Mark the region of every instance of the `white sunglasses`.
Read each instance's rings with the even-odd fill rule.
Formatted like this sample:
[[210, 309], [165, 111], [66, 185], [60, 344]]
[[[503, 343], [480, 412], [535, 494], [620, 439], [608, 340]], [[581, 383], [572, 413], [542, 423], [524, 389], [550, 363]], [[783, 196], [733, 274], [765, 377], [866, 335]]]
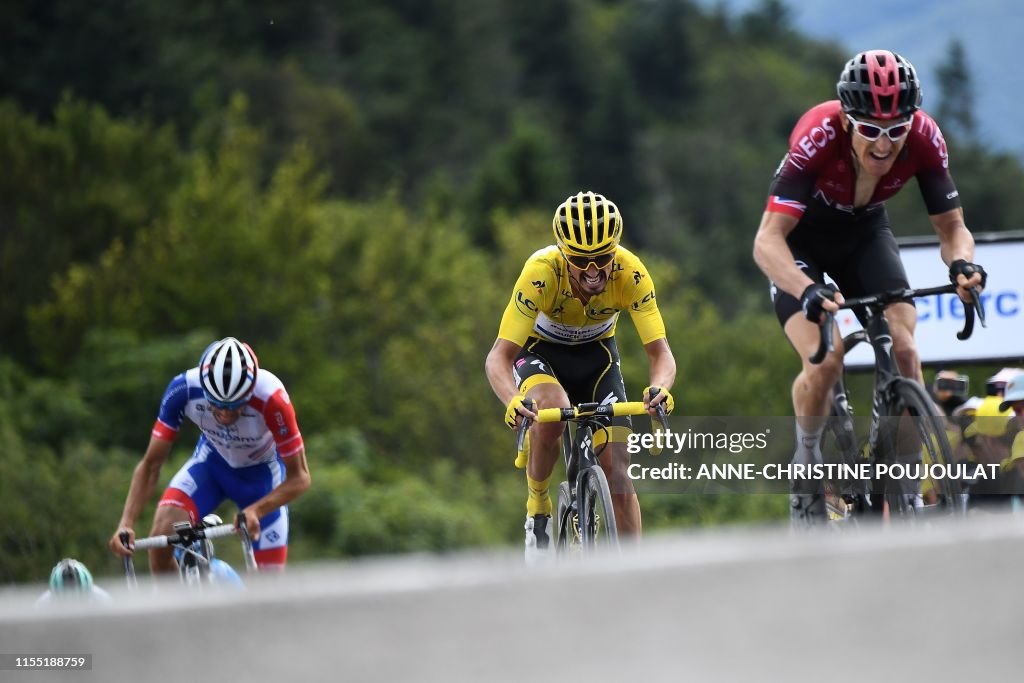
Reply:
[[895, 142], [906, 136], [910, 131], [912, 127], [912, 120], [904, 121], [884, 128], [874, 124], [858, 121], [848, 114], [847, 118], [857, 133], [867, 140], [874, 141], [880, 138], [884, 133], [891, 141]]

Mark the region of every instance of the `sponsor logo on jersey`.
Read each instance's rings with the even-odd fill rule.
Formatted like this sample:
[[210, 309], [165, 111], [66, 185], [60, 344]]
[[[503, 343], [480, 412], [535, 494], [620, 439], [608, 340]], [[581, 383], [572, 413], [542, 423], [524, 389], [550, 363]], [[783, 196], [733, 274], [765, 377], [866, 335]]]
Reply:
[[595, 318], [602, 316], [612, 315], [618, 312], [617, 309], [607, 307], [599, 310], [591, 307], [588, 311], [588, 317]]
[[811, 160], [819, 150], [823, 148], [832, 140], [836, 138], [837, 134], [831, 119], [827, 117], [821, 120], [820, 125], [811, 128], [809, 132], [800, 138], [787, 156], [790, 163], [800, 170], [804, 170], [805, 164]]
[[789, 159], [789, 155], [790, 154], [786, 153], [781, 160], [776, 169], [774, 175], [777, 176], [780, 174], [786, 163]]
[[521, 290], [517, 291], [515, 300], [518, 310], [525, 316], [532, 318], [539, 309], [533, 301], [525, 296]]
[[854, 213], [854, 206], [851, 204], [844, 204], [834, 200], [831, 198], [818, 188], [815, 188], [814, 193], [814, 198], [817, 199], [833, 209], [847, 213]]
[[654, 291], [652, 291], [644, 296], [641, 300], [633, 302], [631, 306], [632, 310], [639, 310], [641, 306], [655, 300], [656, 296]]
[[549, 341], [566, 344], [579, 344], [592, 341], [601, 337], [613, 328], [617, 319], [618, 313], [614, 312], [607, 320], [591, 325], [585, 326], [567, 325], [553, 320], [542, 311], [538, 316], [534, 326], [534, 331], [542, 338]]

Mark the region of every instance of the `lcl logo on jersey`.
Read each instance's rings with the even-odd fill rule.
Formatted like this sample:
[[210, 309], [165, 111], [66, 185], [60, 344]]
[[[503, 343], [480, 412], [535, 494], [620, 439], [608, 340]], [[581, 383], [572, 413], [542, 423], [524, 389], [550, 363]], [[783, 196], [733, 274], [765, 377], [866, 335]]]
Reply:
[[528, 317], [532, 318], [538, 310], [537, 305], [528, 298], [524, 296], [523, 292], [520, 289], [516, 294], [516, 303], [517, 307], [522, 314]]
[[648, 294], [644, 296], [641, 300], [633, 302], [631, 307], [635, 310], [638, 310], [643, 305], [651, 301], [655, 300], [656, 296], [654, 290]]

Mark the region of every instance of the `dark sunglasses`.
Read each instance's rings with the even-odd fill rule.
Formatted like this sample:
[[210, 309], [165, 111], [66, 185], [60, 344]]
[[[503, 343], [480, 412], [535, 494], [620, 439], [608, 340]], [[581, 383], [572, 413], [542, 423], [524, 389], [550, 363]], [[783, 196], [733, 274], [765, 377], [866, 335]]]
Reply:
[[874, 124], [859, 121], [847, 114], [847, 118], [857, 133], [868, 141], [874, 141], [880, 138], [884, 133], [891, 141], [895, 142], [906, 136], [910, 131], [912, 127], [912, 121], [904, 121], [884, 128]]
[[595, 256], [586, 256], [564, 255], [567, 261], [574, 267], [580, 270], [587, 270], [592, 262], [598, 269], [606, 268], [614, 259], [615, 251]]

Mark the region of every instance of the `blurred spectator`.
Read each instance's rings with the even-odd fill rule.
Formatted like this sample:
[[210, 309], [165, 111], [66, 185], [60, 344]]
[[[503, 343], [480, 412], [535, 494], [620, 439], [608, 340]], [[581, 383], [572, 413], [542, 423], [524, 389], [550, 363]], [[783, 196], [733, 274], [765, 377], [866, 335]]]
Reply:
[[[962, 409], [973, 397], [969, 397], [969, 378], [952, 370], [944, 369], [936, 373], [930, 389], [931, 397], [945, 417], [945, 431], [953, 453], [953, 463], [973, 459], [964, 439], [963, 430], [970, 421]], [[939, 500], [934, 481], [930, 478], [926, 478], [922, 481], [921, 490], [922, 501], [927, 505], [933, 505]], [[922, 453], [924, 465], [931, 465], [931, 459], [926, 448]]]
[[1003, 368], [986, 381], [986, 396], [1003, 396], [1006, 386], [1010, 379], [1024, 372], [1024, 368], [1010, 367]]
[[[1011, 502], [1006, 493], [1017, 475], [1005, 464], [1011, 460], [1011, 447], [1019, 431], [1018, 420], [1011, 420], [1014, 412], [1002, 408], [1003, 398], [996, 393], [984, 398], [980, 403], [971, 422], [964, 430], [964, 437], [971, 450], [973, 461], [984, 465], [1001, 464], [1000, 475], [996, 480], [979, 480], [971, 486], [968, 506], [972, 509], [995, 509], [1008, 508]], [[1001, 393], [1005, 386], [1005, 379], [997, 388], [991, 378], [987, 386]]]
[[964, 404], [969, 399], [969, 378], [952, 370], [940, 370], [936, 375], [932, 384], [931, 393], [936, 403], [942, 410], [945, 415], [951, 416], [957, 408]]
[[1020, 371], [1010, 379], [1005, 387], [1003, 395], [1003, 399], [999, 406], [1000, 411], [1012, 411], [1016, 416], [1018, 420], [1021, 420], [1022, 407], [1024, 407], [1024, 371]]
[[1012, 443], [1010, 457], [1002, 463], [1005, 492], [1011, 494], [1019, 501], [1024, 492], [1024, 432], [1021, 428], [1024, 424], [1024, 373], [1018, 373], [1007, 382], [1003, 399], [999, 406], [1000, 410], [1011, 410], [1015, 416], [1016, 427], [1018, 431]]

